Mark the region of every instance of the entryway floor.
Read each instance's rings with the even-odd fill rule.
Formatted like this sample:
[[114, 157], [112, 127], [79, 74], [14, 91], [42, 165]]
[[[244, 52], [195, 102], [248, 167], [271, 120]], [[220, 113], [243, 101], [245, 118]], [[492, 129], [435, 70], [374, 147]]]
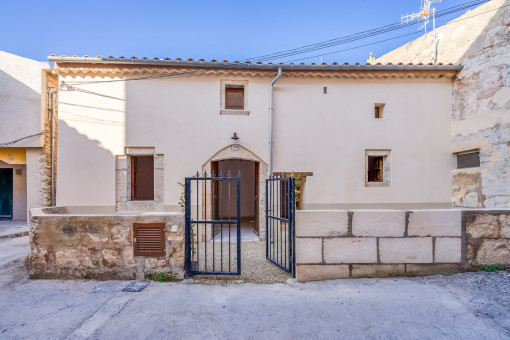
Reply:
[[[253, 217], [246, 218], [241, 218], [241, 242], [259, 241], [259, 237], [254, 233], [254, 229], [255, 221]], [[227, 224], [223, 228], [223, 235], [217, 234], [214, 238], [214, 242], [221, 242], [223, 236], [223, 241], [227, 240], [229, 236], [229, 229]], [[237, 238], [237, 230], [234, 224], [230, 229], [230, 238], [232, 242], [236, 242]]]

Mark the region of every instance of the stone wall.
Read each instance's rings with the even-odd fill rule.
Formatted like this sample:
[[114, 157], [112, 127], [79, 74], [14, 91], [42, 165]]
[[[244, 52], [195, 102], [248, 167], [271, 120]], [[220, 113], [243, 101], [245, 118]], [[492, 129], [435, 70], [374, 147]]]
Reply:
[[378, 58], [375, 62], [388, 63], [430, 63], [432, 57], [431, 50], [433, 34], [437, 33], [439, 38], [437, 62], [461, 64], [465, 67], [454, 80], [453, 103], [453, 124], [452, 151], [456, 153], [473, 150], [478, 150], [480, 154], [480, 167], [454, 170], [452, 178], [453, 190], [453, 204], [458, 207], [475, 208], [510, 208], [510, 76], [510, 6], [510, 0], [493, 0], [479, 7], [419, 38]]
[[510, 211], [493, 212], [489, 211], [433, 210], [399, 211], [395, 210], [366, 211], [296, 211], [296, 277], [298, 281], [304, 281], [345, 278], [403, 276], [433, 275], [448, 272], [452, 273], [472, 269], [481, 264], [510, 264], [509, 238], [510, 228]]
[[[143, 279], [146, 273], [171, 272], [177, 277], [184, 277], [184, 216], [180, 213], [153, 213], [98, 215], [77, 215], [67, 214], [63, 207], [56, 208], [36, 209], [30, 210], [30, 229], [29, 274], [31, 278], [83, 278], [106, 279]], [[134, 256], [133, 241], [133, 223], [165, 223], [166, 257]]]

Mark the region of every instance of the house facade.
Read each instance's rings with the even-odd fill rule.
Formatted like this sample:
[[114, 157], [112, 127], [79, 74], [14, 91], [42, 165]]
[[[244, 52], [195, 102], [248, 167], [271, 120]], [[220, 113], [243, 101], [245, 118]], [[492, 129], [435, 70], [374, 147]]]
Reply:
[[[125, 191], [126, 183], [119, 183], [119, 163], [131, 165], [130, 155], [148, 154], [161, 155], [159, 170], [163, 176], [155, 175], [154, 182], [162, 181], [157, 206], [140, 206], [140, 210], [177, 211], [182, 189], [178, 183], [198, 172], [242, 174], [242, 215], [249, 218], [264, 212], [264, 179], [268, 177], [270, 164], [270, 137], [269, 100], [271, 84], [281, 68], [281, 77], [273, 84], [273, 173], [294, 173], [304, 181], [300, 206], [305, 209], [408, 208], [449, 208], [452, 204], [451, 175], [455, 160], [451, 152], [452, 79], [462, 67], [454, 65], [286, 65], [172, 60], [50, 56], [49, 60], [56, 63], [54, 69], [63, 84], [59, 93], [59, 121], [57, 181], [57, 205], [81, 211], [87, 210], [107, 211], [119, 206], [119, 191]], [[239, 139], [232, 139], [234, 132]]]
[[52, 130], [51, 123], [52, 114], [49, 110], [49, 89], [57, 84], [57, 76], [49, 71], [49, 64], [45, 62], [39, 62], [0, 51], [0, 117], [2, 122], [0, 126], [0, 219], [7, 220], [27, 220], [27, 214], [29, 209], [52, 204], [51, 198], [52, 194], [51, 184], [52, 178], [52, 151], [51, 136], [52, 132], [56, 134], [56, 128]]

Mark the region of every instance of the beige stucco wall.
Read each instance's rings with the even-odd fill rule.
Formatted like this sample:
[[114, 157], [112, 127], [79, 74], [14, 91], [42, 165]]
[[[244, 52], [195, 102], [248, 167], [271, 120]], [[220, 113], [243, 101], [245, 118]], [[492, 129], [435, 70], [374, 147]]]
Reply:
[[[454, 170], [452, 178], [453, 186], [453, 202], [455, 206], [474, 208], [510, 208], [510, 43], [510, 0], [493, 0], [465, 14], [436, 30], [439, 40], [437, 62], [461, 64], [465, 66], [454, 82], [453, 101], [452, 152], [460, 152], [479, 149], [481, 164], [479, 168]], [[388, 63], [431, 62], [432, 31], [431, 32], [379, 58], [375, 62]]]
[[[48, 62], [41, 62], [17, 56], [0, 50], [0, 112], [2, 119], [2, 124], [0, 124], [0, 143], [16, 140], [20, 138], [41, 132], [43, 124], [41, 106], [41, 78], [42, 70], [49, 68]], [[36, 137], [17, 143], [15, 147], [41, 147], [43, 142], [43, 137]]]
[[[377, 80], [289, 78], [284, 76], [275, 85], [274, 152], [274, 171], [311, 171], [315, 174], [307, 179], [305, 205], [372, 203], [431, 203], [443, 206], [451, 201], [451, 171], [453, 166], [451, 152], [451, 79], [397, 79]], [[169, 210], [176, 208], [182, 189], [178, 184], [184, 177], [194, 175], [209, 158], [233, 142], [230, 138], [235, 131], [240, 138], [238, 143], [268, 162], [268, 91], [271, 77], [194, 76], [189, 78], [173, 78], [85, 85], [80, 88], [121, 98], [127, 98], [126, 102], [76, 92], [60, 93], [57, 205], [83, 206], [115, 205], [114, 155], [124, 153], [123, 146], [154, 146], [165, 158], [165, 204]], [[365, 149], [390, 149], [392, 153], [392, 185], [384, 188], [366, 188], [364, 180]], [[220, 115], [220, 82], [226, 80], [247, 80], [248, 116]], [[383, 119], [372, 119], [374, 103], [386, 103]], [[328, 86], [328, 94], [323, 94], [323, 86]], [[77, 79], [65, 78], [70, 83]]]
[[[115, 99], [73, 91], [59, 91], [59, 138], [57, 156], [59, 160], [57, 167], [57, 205], [86, 206], [115, 206], [115, 155], [124, 154], [125, 137], [125, 82], [119, 82], [80, 86], [80, 88], [120, 99]], [[66, 82], [73, 83], [80, 79], [64, 78]]]

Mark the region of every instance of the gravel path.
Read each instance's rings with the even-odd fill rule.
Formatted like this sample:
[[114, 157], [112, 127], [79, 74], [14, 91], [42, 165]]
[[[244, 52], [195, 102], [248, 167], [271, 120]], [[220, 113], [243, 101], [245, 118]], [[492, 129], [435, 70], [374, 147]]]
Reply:
[[[193, 279], [195, 283], [208, 283], [212, 284], [225, 283], [256, 283], [260, 284], [267, 283], [285, 283], [291, 276], [291, 275], [268, 261], [265, 255], [265, 241], [254, 241], [250, 242], [241, 242], [241, 276], [194, 276]], [[231, 243], [231, 269], [236, 270], [235, 264], [237, 259], [236, 252], [237, 244]], [[215, 269], [220, 268], [219, 243], [215, 243], [215, 248]], [[208, 258], [208, 269], [212, 269], [212, 243], [208, 242], [207, 248]], [[223, 258], [224, 270], [228, 265], [228, 244], [224, 244]], [[205, 269], [203, 265], [205, 259], [204, 254], [204, 247], [202, 246], [198, 252], [201, 258], [201, 270]]]

